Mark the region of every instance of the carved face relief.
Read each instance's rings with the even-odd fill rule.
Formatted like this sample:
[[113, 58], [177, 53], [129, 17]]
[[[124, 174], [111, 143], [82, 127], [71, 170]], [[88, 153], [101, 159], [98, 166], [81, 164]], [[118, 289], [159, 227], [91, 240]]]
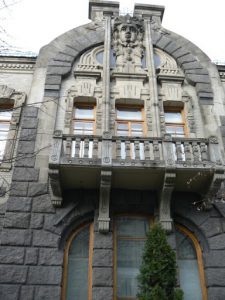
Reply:
[[134, 25], [130, 24], [121, 24], [119, 27], [119, 33], [120, 39], [122, 42], [123, 43], [128, 43], [126, 44], [134, 43], [137, 38], [137, 29]]
[[141, 65], [141, 60], [143, 53], [143, 39], [144, 33], [143, 24], [143, 20], [139, 18], [135, 17], [131, 17], [129, 14], [125, 16], [120, 16], [115, 18], [113, 28], [113, 46], [114, 54], [116, 58], [117, 65], [125, 65], [128, 61], [134, 64]]

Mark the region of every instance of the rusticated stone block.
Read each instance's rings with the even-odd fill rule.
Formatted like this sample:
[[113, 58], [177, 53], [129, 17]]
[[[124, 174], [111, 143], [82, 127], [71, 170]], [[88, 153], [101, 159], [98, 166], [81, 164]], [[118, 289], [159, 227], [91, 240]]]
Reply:
[[95, 249], [93, 255], [93, 261], [92, 263], [93, 267], [107, 267], [105, 266], [112, 267], [113, 265], [113, 251], [110, 249]]
[[44, 222], [44, 218], [43, 214], [35, 213], [34, 212], [31, 216], [30, 227], [33, 229], [41, 229], [43, 226]]
[[209, 287], [208, 290], [208, 299], [211, 300], [224, 300], [225, 298], [225, 287]]
[[23, 264], [24, 260], [25, 253], [25, 249], [21, 247], [7, 247], [1, 246], [0, 249], [0, 263], [3, 264]]
[[10, 195], [13, 196], [17, 196], [22, 197], [27, 195], [28, 185], [28, 183], [26, 182], [12, 182], [11, 185]]
[[60, 287], [52, 286], [37, 286], [36, 288], [35, 286], [34, 300], [53, 300], [60, 299], [61, 289]]
[[0, 299], [5, 300], [17, 300], [19, 296], [20, 289], [20, 285], [14, 285], [10, 284], [8, 285], [2, 284], [0, 288]]
[[198, 82], [199, 83], [210, 83], [210, 80], [208, 75], [204, 75], [190, 74], [186, 74], [187, 79], [190, 83], [194, 85], [194, 84]]
[[225, 287], [225, 279], [224, 281], [225, 275], [225, 269], [220, 268], [216, 268], [212, 269], [213, 268], [209, 268], [205, 271], [207, 283], [208, 286], [221, 286]]
[[63, 251], [59, 251], [58, 249], [40, 249], [39, 258], [39, 264], [42, 265], [57, 265], [55, 266], [64, 264], [63, 263]]
[[23, 300], [29, 300], [34, 299], [34, 288], [35, 287], [26, 285], [21, 287], [20, 298], [18, 299]]
[[93, 287], [92, 292], [93, 300], [113, 300], [113, 288], [111, 287]]
[[3, 229], [2, 234], [1, 244], [3, 245], [16, 246], [27, 246], [31, 245], [31, 241], [32, 235], [30, 230], [20, 229]]
[[27, 154], [25, 155], [21, 154], [19, 155], [18, 155], [16, 159], [15, 164], [16, 167], [33, 168], [35, 165], [36, 156], [33, 154]]
[[8, 201], [7, 202], [7, 211], [18, 212], [30, 212], [31, 210], [31, 198], [27, 197], [9, 197]]
[[36, 118], [38, 114], [38, 108], [36, 107], [29, 106], [25, 106], [23, 109], [23, 117], [31, 117]]
[[33, 245], [35, 246], [39, 246], [56, 248], [58, 245], [59, 236], [49, 232], [42, 230], [34, 230], [33, 235]]
[[20, 141], [34, 141], [36, 139], [37, 129], [22, 129], [20, 135]]
[[170, 54], [171, 54], [178, 49], [181, 48], [180, 45], [179, 45], [175, 42], [174, 41], [172, 42], [165, 47], [165, 51]]
[[97, 267], [93, 268], [93, 286], [98, 287], [109, 287], [113, 286], [113, 270], [112, 268], [108, 268], [102, 267], [104, 268], [95, 268]]
[[225, 261], [224, 256], [225, 258], [225, 250], [211, 250], [210, 253], [208, 253], [204, 254], [204, 262], [205, 267], [225, 267]]
[[28, 129], [36, 129], [38, 125], [38, 119], [34, 118], [29, 118], [25, 117], [27, 118], [23, 118], [21, 128], [23, 129], [27, 128]]
[[210, 218], [210, 219], [203, 223], [200, 227], [204, 233], [206, 237], [208, 237], [216, 235], [222, 232], [222, 228], [220, 219]]
[[61, 281], [62, 272], [62, 268], [60, 267], [53, 266], [49, 267], [39, 266], [34, 266], [30, 268], [29, 267], [28, 278], [27, 280], [29, 284], [33, 284], [37, 285], [41, 284], [46, 285], [60, 285]]
[[39, 174], [39, 170], [31, 168], [15, 168], [14, 171], [12, 178], [13, 181], [24, 182], [28, 182], [37, 181], [38, 179]]
[[160, 49], [164, 49], [166, 47], [172, 42], [171, 39], [170, 39], [167, 37], [163, 35], [162, 35], [159, 41], [158, 40], [156, 46], [160, 48]]
[[2, 265], [0, 269], [0, 282], [3, 283], [26, 283], [27, 273], [28, 268], [24, 266], [22, 266]]
[[4, 227], [7, 228], [29, 228], [30, 218], [30, 213], [12, 212], [7, 212], [5, 215]]
[[218, 250], [222, 250], [225, 249], [225, 233], [221, 234], [220, 234], [216, 236], [211, 237], [208, 239], [210, 247], [210, 249]]
[[50, 197], [47, 193], [46, 195], [42, 195], [34, 198], [33, 201], [33, 206], [32, 211], [35, 212], [52, 213], [56, 212], [55, 211], [55, 208], [53, 207], [51, 202]]
[[28, 248], [27, 250], [26, 248], [25, 264], [28, 265], [37, 265], [38, 257], [38, 253], [39, 249], [35, 248]]
[[29, 196], [33, 197], [42, 195], [47, 194], [48, 188], [47, 184], [43, 183], [29, 183], [28, 190], [28, 196]]
[[107, 233], [108, 234], [103, 234], [96, 232], [95, 231], [94, 240], [94, 248], [103, 249], [112, 249], [113, 247], [113, 236], [111, 232]]

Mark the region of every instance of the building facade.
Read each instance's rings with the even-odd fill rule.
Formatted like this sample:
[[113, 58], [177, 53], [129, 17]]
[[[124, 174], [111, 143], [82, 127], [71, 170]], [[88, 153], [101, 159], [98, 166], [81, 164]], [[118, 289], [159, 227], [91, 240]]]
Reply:
[[135, 4], [133, 16], [119, 14], [119, 3], [110, 1], [89, 1], [89, 17], [91, 22], [63, 34], [41, 49], [38, 57], [0, 57], [0, 181], [0, 299], [8, 300], [41, 299], [115, 300], [136, 299], [137, 289], [137, 277], [147, 231], [154, 222], [160, 222], [168, 235], [168, 240], [177, 255], [178, 283], [184, 291], [185, 300], [225, 300], [225, 198], [224, 194], [225, 96], [225, 66], [217, 66], [196, 46], [186, 39], [166, 29], [161, 25], [165, 7], [152, 5]]

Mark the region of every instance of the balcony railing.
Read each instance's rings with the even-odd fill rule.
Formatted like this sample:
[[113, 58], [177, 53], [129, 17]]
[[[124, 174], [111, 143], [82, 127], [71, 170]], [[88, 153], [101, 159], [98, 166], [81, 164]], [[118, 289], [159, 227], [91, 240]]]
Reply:
[[124, 161], [146, 162], [151, 161], [164, 163], [167, 165], [184, 165], [193, 166], [211, 164], [222, 165], [222, 160], [217, 139], [213, 136], [208, 139], [173, 138], [169, 135], [166, 134], [163, 138], [157, 138], [125, 137], [111, 136], [106, 134], [102, 136], [72, 135], [62, 135], [60, 131], [60, 134], [55, 134], [52, 154], [50, 160], [50, 164], [62, 164], [71, 163], [75, 164], [84, 160], [92, 160], [93, 164], [99, 165], [104, 164], [109, 164], [113, 166], [114, 163]]

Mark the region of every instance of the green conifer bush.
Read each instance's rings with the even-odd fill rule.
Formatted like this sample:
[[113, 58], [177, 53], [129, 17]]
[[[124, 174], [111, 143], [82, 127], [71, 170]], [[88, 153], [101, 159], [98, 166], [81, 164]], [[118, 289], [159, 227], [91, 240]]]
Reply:
[[170, 246], [167, 241], [166, 234], [162, 228], [160, 224], [155, 224], [149, 232], [147, 238], [143, 254], [142, 263], [140, 269], [140, 274], [138, 278], [139, 286], [139, 291], [137, 296], [138, 300], [183, 300], [183, 294], [182, 290], [176, 288], [177, 278], [176, 260], [175, 253]]

